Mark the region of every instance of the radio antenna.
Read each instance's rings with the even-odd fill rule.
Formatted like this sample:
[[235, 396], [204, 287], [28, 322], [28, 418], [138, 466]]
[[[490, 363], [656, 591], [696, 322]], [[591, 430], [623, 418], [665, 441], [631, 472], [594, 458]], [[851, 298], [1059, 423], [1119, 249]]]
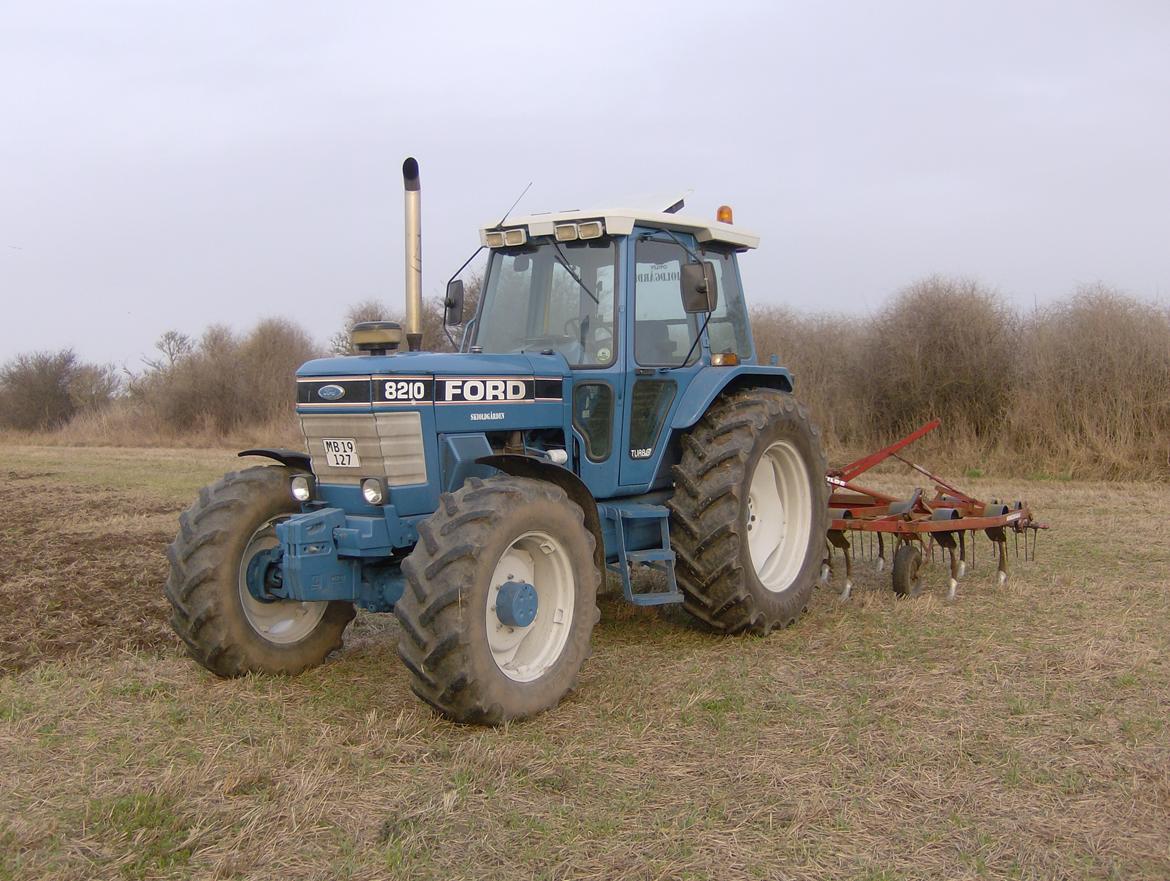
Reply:
[[534, 183], [530, 181], [497, 224], [495, 228], [498, 229], [503, 226], [508, 217], [531, 187]]

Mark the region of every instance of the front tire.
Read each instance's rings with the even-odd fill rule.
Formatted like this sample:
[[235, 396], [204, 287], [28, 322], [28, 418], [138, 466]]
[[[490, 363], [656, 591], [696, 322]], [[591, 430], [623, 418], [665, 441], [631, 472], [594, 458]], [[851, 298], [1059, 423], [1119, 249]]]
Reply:
[[767, 388], [747, 388], [722, 396], [682, 439], [683, 455], [675, 470], [676, 489], [671, 501], [671, 542], [678, 558], [677, 573], [686, 611], [717, 630], [729, 633], [753, 632], [764, 636], [774, 628], [791, 625], [806, 607], [817, 580], [828, 523], [828, 488], [824, 477], [826, 465], [818, 431], [805, 410], [791, 395]]
[[[410, 685], [415, 694], [448, 718], [460, 722], [491, 724], [529, 717], [556, 705], [573, 686], [590, 649], [591, 633], [600, 613], [595, 603], [600, 577], [594, 562], [594, 537], [584, 525], [583, 511], [557, 486], [541, 481], [511, 476], [472, 480], [453, 493], [442, 496], [438, 512], [419, 526], [419, 542], [403, 564], [408, 586], [394, 609], [401, 626], [399, 654], [410, 674]], [[511, 582], [536, 598], [530, 616], [516, 621], [500, 603], [501, 587]]]
[[180, 516], [180, 531], [166, 552], [172, 567], [164, 590], [173, 608], [172, 626], [187, 646], [189, 654], [204, 667], [222, 677], [235, 677], [249, 673], [294, 674], [322, 663], [328, 654], [342, 645], [342, 633], [354, 614], [353, 604], [340, 601], [302, 603], [285, 599], [262, 604], [248, 592], [244, 576], [249, 562], [259, 552], [276, 544], [274, 525], [300, 510], [290, 493], [289, 481], [296, 472], [286, 467], [262, 466], [226, 474], [220, 481], [201, 490], [197, 502]]

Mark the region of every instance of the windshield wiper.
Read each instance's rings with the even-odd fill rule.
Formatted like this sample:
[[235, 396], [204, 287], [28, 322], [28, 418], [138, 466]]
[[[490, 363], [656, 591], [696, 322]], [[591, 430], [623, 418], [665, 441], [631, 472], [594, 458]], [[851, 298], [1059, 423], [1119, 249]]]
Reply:
[[568, 261], [559, 243], [554, 240], [552, 241], [556, 254], [557, 260], [575, 282], [588, 294], [595, 304], [599, 305], [599, 300], [587, 286], [574, 270]]

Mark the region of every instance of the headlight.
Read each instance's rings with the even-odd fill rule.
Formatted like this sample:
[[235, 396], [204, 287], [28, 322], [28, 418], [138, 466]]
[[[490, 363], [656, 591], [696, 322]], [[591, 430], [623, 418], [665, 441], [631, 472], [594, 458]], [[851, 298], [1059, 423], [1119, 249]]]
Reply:
[[312, 497], [312, 488], [309, 478], [305, 476], [299, 475], [293, 477], [290, 482], [291, 492], [294, 499], [300, 502], [307, 502]]
[[384, 500], [384, 490], [381, 481], [376, 478], [369, 478], [362, 480], [361, 485], [362, 494], [366, 502], [371, 505], [381, 505]]

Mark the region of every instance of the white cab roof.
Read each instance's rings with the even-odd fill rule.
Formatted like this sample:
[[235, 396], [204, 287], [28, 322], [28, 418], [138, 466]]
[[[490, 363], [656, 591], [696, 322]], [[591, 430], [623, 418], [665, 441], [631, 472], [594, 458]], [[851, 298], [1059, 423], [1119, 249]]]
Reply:
[[[720, 242], [729, 244], [741, 249], [753, 249], [759, 246], [759, 237], [739, 227], [705, 218], [636, 209], [607, 209], [609, 210], [549, 212], [506, 219], [503, 229], [525, 227], [530, 237], [553, 235], [555, 224], [603, 219], [608, 234], [628, 236], [636, 225], [693, 233], [698, 243]], [[481, 243], [486, 246], [486, 232], [499, 228], [493, 223], [480, 228]]]

